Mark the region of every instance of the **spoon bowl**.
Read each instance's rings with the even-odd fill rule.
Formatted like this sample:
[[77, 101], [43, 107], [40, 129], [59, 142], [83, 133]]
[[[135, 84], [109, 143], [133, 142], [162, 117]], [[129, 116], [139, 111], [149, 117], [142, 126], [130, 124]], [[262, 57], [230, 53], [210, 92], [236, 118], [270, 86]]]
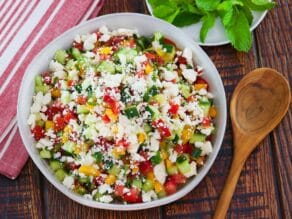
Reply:
[[291, 101], [291, 93], [288, 81], [279, 73], [276, 70], [268, 68], [259, 68], [246, 75], [238, 84], [233, 94], [231, 101], [230, 109], [233, 131], [233, 138], [234, 146], [233, 159], [230, 171], [215, 211], [214, 218], [225, 218], [228, 208], [244, 163], [250, 154], [258, 145], [280, 122], [287, 112]]

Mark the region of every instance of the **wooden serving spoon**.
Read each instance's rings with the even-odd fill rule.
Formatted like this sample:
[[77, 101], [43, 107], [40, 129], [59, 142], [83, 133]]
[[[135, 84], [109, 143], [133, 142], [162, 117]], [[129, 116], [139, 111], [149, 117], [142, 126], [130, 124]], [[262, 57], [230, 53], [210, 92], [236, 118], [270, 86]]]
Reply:
[[214, 219], [224, 219], [226, 215], [229, 206], [238, 180], [242, 169], [246, 160], [251, 153], [265, 137], [269, 133], [278, 125], [286, 113], [289, 107], [291, 99], [291, 93], [289, 85], [287, 81], [281, 74], [274, 70], [269, 68], [259, 68], [246, 75], [238, 84], [234, 92], [231, 100], [230, 111], [233, 129], [233, 140], [234, 144], [233, 159], [230, 171], [223, 190], [215, 210]]

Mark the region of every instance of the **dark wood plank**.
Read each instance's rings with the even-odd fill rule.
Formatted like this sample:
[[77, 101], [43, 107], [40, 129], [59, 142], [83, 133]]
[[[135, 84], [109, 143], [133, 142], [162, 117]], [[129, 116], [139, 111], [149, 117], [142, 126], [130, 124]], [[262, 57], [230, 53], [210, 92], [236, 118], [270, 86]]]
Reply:
[[[256, 31], [256, 38], [258, 46], [259, 56], [259, 61], [260, 65], [274, 68], [285, 75], [288, 79], [291, 87], [292, 78], [291, 67], [292, 67], [291, 52], [292, 44], [291, 25], [292, 19], [291, 21], [292, 1], [278, 0], [278, 7], [268, 14], [267, 19], [265, 19], [263, 23]], [[292, 141], [292, 109], [290, 106], [290, 110], [279, 126], [273, 132], [271, 136], [272, 138], [272, 151], [275, 156], [274, 160], [275, 166], [275, 173], [277, 177], [277, 183], [279, 187], [280, 204], [283, 211], [283, 218], [292, 218], [292, 191], [291, 187], [292, 183], [292, 164], [291, 160], [292, 154], [292, 147], [291, 149]]]
[[43, 218], [42, 211], [44, 208], [42, 200], [41, 189], [42, 189], [40, 181], [40, 173], [30, 159], [22, 171], [20, 175], [17, 179], [13, 181], [8, 179], [3, 176], [0, 176], [0, 218]]

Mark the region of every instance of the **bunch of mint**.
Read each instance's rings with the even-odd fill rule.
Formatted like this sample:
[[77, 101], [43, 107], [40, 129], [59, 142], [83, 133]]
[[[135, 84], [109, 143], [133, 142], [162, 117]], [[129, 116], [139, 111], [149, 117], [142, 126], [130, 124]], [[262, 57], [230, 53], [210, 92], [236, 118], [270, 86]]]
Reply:
[[202, 21], [202, 27], [200, 31], [200, 38], [201, 42], [204, 42], [209, 30], [214, 26], [216, 17], [219, 17], [225, 29], [227, 35], [233, 47], [239, 51], [248, 52], [252, 45], [252, 37], [250, 29], [253, 19], [252, 11], [260, 11], [269, 10], [275, 7], [275, 3], [268, 0], [148, 0], [152, 7], [154, 16], [160, 18], [180, 27], [187, 26]]

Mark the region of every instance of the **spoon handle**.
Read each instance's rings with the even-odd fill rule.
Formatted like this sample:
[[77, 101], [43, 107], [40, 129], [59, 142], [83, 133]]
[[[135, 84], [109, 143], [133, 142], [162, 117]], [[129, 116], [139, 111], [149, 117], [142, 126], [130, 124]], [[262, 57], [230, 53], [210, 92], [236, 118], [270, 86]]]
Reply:
[[235, 189], [242, 169], [246, 159], [243, 160], [243, 157], [239, 158], [238, 156], [234, 156], [232, 163], [231, 168], [229, 173], [219, 200], [216, 206], [216, 209], [214, 214], [213, 219], [224, 219], [228, 210]]

